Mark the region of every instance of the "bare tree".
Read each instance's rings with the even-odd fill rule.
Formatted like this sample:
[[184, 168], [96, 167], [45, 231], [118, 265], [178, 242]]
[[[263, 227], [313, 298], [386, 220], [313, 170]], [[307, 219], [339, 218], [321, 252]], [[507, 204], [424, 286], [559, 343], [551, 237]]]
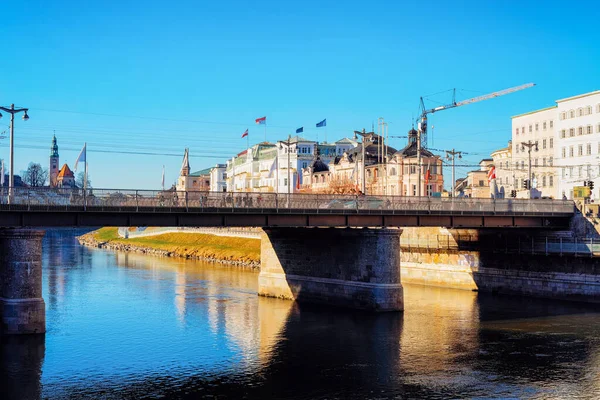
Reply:
[[[79, 172], [77, 175], [75, 183], [77, 187], [82, 188], [84, 187], [84, 172]], [[92, 188], [89, 174], [88, 173], [87, 179], [87, 183], [86, 188], [88, 189]]]
[[39, 163], [30, 162], [26, 171], [22, 171], [22, 178], [24, 182], [28, 185], [32, 187], [39, 187], [44, 186], [47, 180], [48, 176], [48, 170], [43, 168]]

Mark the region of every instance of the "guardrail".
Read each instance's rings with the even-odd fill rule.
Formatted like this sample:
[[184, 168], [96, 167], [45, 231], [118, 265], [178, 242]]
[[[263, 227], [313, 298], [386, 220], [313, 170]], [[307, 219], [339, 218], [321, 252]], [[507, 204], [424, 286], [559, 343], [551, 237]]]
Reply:
[[566, 200], [537, 199], [533, 200], [515, 199], [445, 198], [392, 196], [373, 196], [310, 194], [297, 193], [287, 194], [244, 192], [155, 191], [150, 190], [94, 189], [87, 190], [64, 188], [27, 188], [15, 187], [10, 198], [5, 187], [5, 193], [0, 193], [0, 210], [97, 211], [179, 212], [226, 211], [270, 212], [274, 210], [281, 213], [292, 212], [297, 213], [307, 209], [312, 213], [352, 212], [438, 214], [467, 214], [546, 215], [567, 215], [574, 213], [574, 202]]
[[[493, 253], [545, 255], [553, 254], [564, 255], [572, 255], [578, 257], [600, 257], [600, 239], [586, 238], [558, 237], [545, 235], [547, 236], [524, 237], [518, 236], [492, 243], [484, 243], [486, 249]], [[403, 234], [401, 238], [401, 246], [409, 251], [413, 249], [444, 250], [472, 250], [481, 251], [482, 243], [472, 241], [472, 237], [468, 235], [453, 235], [452, 237], [444, 235], [435, 235], [419, 236]], [[472, 247], [472, 243], [478, 243]]]

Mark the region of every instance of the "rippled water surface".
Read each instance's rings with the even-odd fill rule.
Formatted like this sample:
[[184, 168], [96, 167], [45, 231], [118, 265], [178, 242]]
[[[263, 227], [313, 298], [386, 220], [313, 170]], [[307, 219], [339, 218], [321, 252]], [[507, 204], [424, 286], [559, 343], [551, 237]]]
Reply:
[[597, 307], [506, 296], [478, 295], [471, 292], [405, 285], [405, 312], [374, 315], [315, 306], [298, 306], [292, 302], [257, 297], [257, 273], [201, 263], [103, 251], [79, 246], [70, 233], [49, 232], [44, 243], [44, 296], [47, 308], [47, 333], [44, 337], [2, 338], [0, 364], [2, 399], [55, 398], [113, 399], [164, 398], [288, 398], [292, 399], [479, 398], [600, 399], [600, 314]]

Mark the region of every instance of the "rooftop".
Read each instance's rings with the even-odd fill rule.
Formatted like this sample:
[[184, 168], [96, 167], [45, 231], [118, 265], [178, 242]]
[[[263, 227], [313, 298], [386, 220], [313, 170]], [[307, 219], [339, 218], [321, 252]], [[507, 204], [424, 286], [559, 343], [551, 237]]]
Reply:
[[556, 100], [557, 103], [573, 100], [580, 98], [586, 97], [594, 95], [600, 94], [600, 90], [595, 90], [597, 91], [594, 91], [578, 95], [566, 98], [560, 99], [561, 100]]
[[512, 119], [521, 117], [537, 113], [550, 110], [558, 107], [555, 105], [553, 106], [552, 106], [536, 110], [513, 116], [510, 118]]

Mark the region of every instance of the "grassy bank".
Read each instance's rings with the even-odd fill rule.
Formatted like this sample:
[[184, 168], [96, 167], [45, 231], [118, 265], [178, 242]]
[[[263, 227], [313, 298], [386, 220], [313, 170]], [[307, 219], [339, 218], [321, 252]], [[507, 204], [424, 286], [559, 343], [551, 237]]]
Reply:
[[218, 236], [195, 233], [167, 233], [154, 236], [124, 239], [118, 236], [117, 228], [111, 227], [106, 227], [84, 235], [83, 240], [86, 236], [94, 241], [114, 245], [118, 244], [165, 251], [175, 256], [180, 257], [202, 259], [231, 260], [254, 263], [260, 262], [260, 240], [247, 238]]

